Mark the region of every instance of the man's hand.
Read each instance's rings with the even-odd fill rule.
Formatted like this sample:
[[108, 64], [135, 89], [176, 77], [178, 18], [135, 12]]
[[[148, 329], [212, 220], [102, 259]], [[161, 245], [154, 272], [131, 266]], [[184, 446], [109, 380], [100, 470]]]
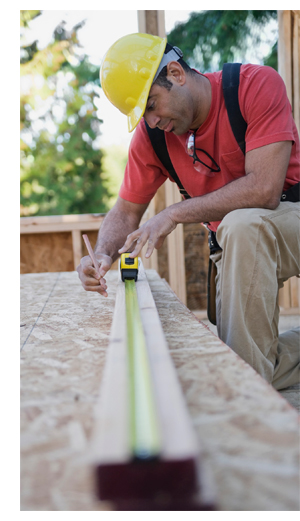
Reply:
[[84, 289], [87, 291], [92, 291], [97, 292], [106, 297], [108, 296], [107, 292], [107, 288], [106, 281], [104, 277], [107, 271], [111, 268], [112, 262], [112, 258], [107, 255], [102, 254], [96, 256], [100, 266], [99, 273], [97, 271], [94, 267], [90, 256], [86, 256], [81, 259], [80, 264], [77, 268], [78, 274]]
[[129, 234], [125, 243], [119, 251], [119, 254], [130, 251], [135, 242], [135, 248], [131, 253], [130, 257], [136, 257], [140, 252], [144, 245], [148, 242], [148, 246], [145, 257], [150, 257], [153, 252], [154, 248], [159, 249], [162, 245], [166, 236], [172, 232], [176, 227], [177, 223], [172, 219], [168, 208], [167, 208], [149, 220], [137, 230]]

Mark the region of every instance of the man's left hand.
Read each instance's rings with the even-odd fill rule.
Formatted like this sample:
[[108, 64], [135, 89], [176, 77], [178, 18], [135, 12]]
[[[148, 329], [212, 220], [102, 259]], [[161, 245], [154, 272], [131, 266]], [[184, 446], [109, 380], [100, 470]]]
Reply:
[[150, 219], [137, 230], [128, 235], [125, 243], [119, 251], [119, 254], [130, 251], [135, 242], [135, 246], [129, 257], [136, 257], [140, 252], [144, 245], [148, 242], [148, 245], [145, 256], [146, 258], [150, 257], [153, 252], [154, 248], [159, 249], [162, 245], [166, 236], [172, 232], [176, 227], [177, 223], [170, 217], [170, 213], [168, 208], [167, 208]]

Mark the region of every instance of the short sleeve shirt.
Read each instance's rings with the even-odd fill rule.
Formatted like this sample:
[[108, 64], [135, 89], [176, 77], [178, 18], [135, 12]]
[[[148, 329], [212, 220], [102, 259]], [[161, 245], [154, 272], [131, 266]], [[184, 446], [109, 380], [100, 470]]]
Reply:
[[[197, 197], [214, 191], [234, 180], [245, 175], [245, 158], [234, 137], [229, 121], [222, 90], [222, 71], [203, 75], [211, 81], [212, 99], [209, 113], [205, 121], [195, 132], [195, 141], [198, 157], [209, 166], [213, 166], [209, 157], [210, 155], [220, 167], [220, 172], [211, 172], [210, 169], [198, 162], [193, 165], [193, 158], [187, 154], [187, 143], [191, 137], [192, 131], [179, 136], [169, 133], [165, 133], [168, 150], [174, 168], [182, 184], [191, 197]], [[285, 190], [300, 180], [300, 162], [299, 137], [283, 80], [277, 72], [270, 67], [254, 65], [242, 65], [240, 73], [239, 100], [241, 112], [247, 123], [246, 140], [246, 153], [254, 149], [279, 141], [293, 141], [292, 150], [284, 186]], [[119, 194], [123, 199], [140, 204], [148, 203], [169, 175], [155, 154], [146, 130], [143, 118], [137, 128], [131, 142], [124, 178]], [[216, 230], [219, 222], [211, 222], [209, 228]]]

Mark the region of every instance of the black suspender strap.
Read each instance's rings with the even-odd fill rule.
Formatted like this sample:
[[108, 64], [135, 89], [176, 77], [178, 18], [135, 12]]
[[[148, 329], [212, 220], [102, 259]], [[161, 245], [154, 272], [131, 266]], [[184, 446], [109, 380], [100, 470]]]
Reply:
[[[241, 63], [228, 63], [223, 65], [222, 81], [224, 98], [230, 124], [237, 143], [245, 155], [245, 136], [247, 125], [242, 115], [240, 110], [238, 98], [239, 76]], [[158, 158], [169, 173], [172, 178], [177, 184], [180, 192], [186, 199], [191, 198], [184, 188], [172, 164], [167, 148], [164, 131], [163, 131], [158, 128], [151, 129], [145, 120], [146, 129], [154, 150]]]
[[174, 168], [169, 155], [165, 139], [165, 132], [157, 128], [150, 128], [144, 119], [149, 137], [154, 150], [158, 158], [169, 173], [172, 178], [177, 184], [180, 192], [187, 200], [190, 196], [186, 191], [183, 186]]
[[227, 63], [223, 65], [222, 80], [223, 92], [227, 111], [231, 127], [236, 140], [243, 153], [245, 154], [245, 135], [247, 127], [247, 124], [241, 113], [239, 105], [238, 94], [240, 71], [241, 63]]

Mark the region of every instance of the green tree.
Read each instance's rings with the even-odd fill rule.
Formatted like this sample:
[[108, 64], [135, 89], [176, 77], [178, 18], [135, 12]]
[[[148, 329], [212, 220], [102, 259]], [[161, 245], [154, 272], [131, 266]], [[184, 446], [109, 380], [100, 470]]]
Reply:
[[[99, 68], [89, 62], [87, 56], [80, 54], [80, 46], [77, 33], [84, 23], [77, 24], [69, 33], [65, 27], [63, 20], [54, 30], [52, 40], [45, 49], [39, 49], [37, 41], [21, 46], [21, 206], [21, 215], [46, 215], [76, 213], [97, 213], [106, 212], [111, 194], [108, 180], [102, 178], [102, 152], [99, 148], [100, 121], [97, 115], [97, 99], [100, 91], [99, 78]], [[41, 11], [21, 11], [21, 35], [28, 29], [30, 22], [34, 17], [42, 15]]]
[[[178, 23], [168, 35], [168, 41], [177, 46], [184, 52], [184, 58], [189, 64], [197, 68], [208, 71], [220, 69], [224, 63], [236, 60], [236, 56], [243, 61], [243, 56], [250, 44], [255, 50], [262, 41], [262, 31], [270, 20], [277, 18], [277, 10], [208, 10], [191, 13], [187, 22]], [[264, 63], [277, 69], [277, 44], [275, 44], [269, 56], [264, 58]]]
[[104, 184], [108, 186], [110, 191], [111, 191], [112, 195], [108, 202], [108, 203], [110, 209], [116, 202], [120, 186], [122, 182], [127, 161], [128, 157], [128, 151], [126, 146], [122, 145], [110, 145], [103, 148], [103, 159], [102, 163], [103, 171], [103, 175], [102, 175]]

